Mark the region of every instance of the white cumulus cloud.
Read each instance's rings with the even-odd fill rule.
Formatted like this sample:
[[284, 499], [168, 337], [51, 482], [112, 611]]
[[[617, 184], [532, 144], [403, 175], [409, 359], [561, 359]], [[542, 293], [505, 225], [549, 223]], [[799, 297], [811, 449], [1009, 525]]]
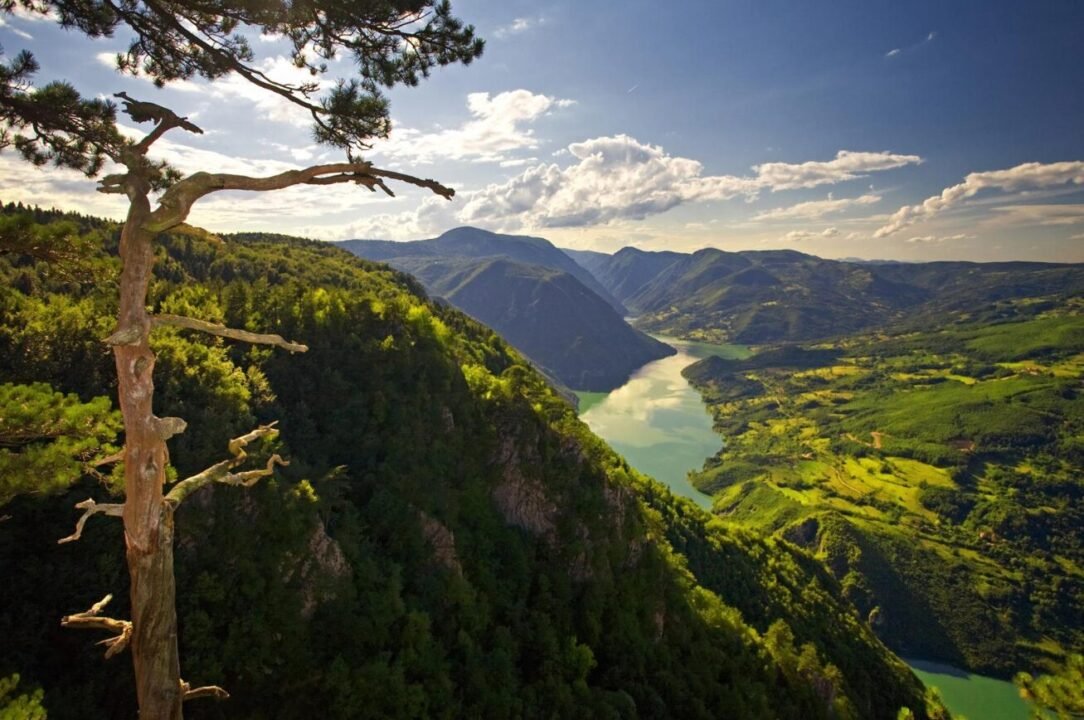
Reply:
[[836, 237], [840, 234], [836, 227], [829, 227], [820, 232], [799, 230], [788, 232], [783, 236], [783, 240], [790, 242], [799, 242], [817, 239], [826, 239]]
[[[596, 138], [567, 146], [574, 163], [566, 167], [555, 164], [533, 166], [507, 182], [490, 185], [472, 194], [461, 213], [463, 221], [499, 223], [502, 227], [516, 221], [527, 227], [563, 227], [593, 225], [620, 219], [639, 220], [689, 202], [723, 200], [739, 197], [754, 199], [763, 189], [778, 190], [837, 183], [860, 177], [867, 173], [922, 161], [917, 156], [841, 151], [833, 161], [796, 164], [776, 163], [754, 166], [755, 176], [705, 175], [703, 165], [694, 159], [670, 156], [663, 148], [641, 142], [627, 135]], [[837, 205], [807, 207], [800, 212], [831, 211], [848, 203], [871, 204], [875, 195], [852, 201], [820, 201]]]
[[[599, 137], [568, 145], [564, 151], [553, 154], [557, 162], [533, 164], [510, 179], [458, 194], [454, 206], [428, 205], [416, 213], [385, 214], [365, 222], [356, 234], [370, 237], [407, 238], [427, 234], [459, 224], [474, 224], [501, 231], [597, 226], [619, 221], [638, 221], [688, 203], [757, 197], [761, 192], [842, 182], [879, 170], [885, 170], [921, 161], [917, 156], [841, 151], [834, 160], [799, 164], [773, 163], [754, 167], [753, 175], [708, 175], [699, 161], [669, 154], [663, 148], [623, 135]], [[815, 201], [786, 210], [794, 217], [817, 217], [855, 205], [870, 205], [880, 197], [869, 194], [854, 199]]]
[[642, 143], [626, 135], [598, 138], [571, 144], [567, 149], [576, 162], [563, 168], [556, 164], [533, 166], [506, 183], [492, 184], [472, 194], [460, 214], [462, 221], [523, 225], [529, 227], [567, 227], [599, 224], [618, 219], [639, 219], [663, 212], [685, 202], [723, 199], [756, 193], [760, 187], [754, 179], [705, 175], [701, 163], [691, 159], [671, 156], [660, 147]]
[[889, 170], [923, 162], [922, 157], [888, 152], [860, 152], [840, 150], [834, 159], [827, 161], [811, 161], [797, 164], [780, 162], [766, 163], [754, 166], [759, 182], [774, 191], [809, 188], [827, 184], [835, 184], [867, 176], [871, 172]]
[[485, 92], [471, 93], [467, 98], [467, 105], [472, 118], [460, 127], [433, 132], [425, 132], [410, 128], [395, 128], [389, 140], [374, 143], [374, 153], [391, 159], [408, 161], [412, 163], [430, 163], [441, 159], [501, 162], [510, 159], [506, 156], [513, 151], [538, 149], [539, 141], [532, 129], [526, 126], [555, 108], [566, 108], [576, 103], [571, 100], [536, 94], [523, 88], [491, 95]]
[[901, 208], [891, 216], [889, 222], [877, 230], [874, 237], [883, 238], [918, 222], [926, 220], [956, 206], [985, 189], [996, 189], [1006, 192], [1014, 192], [1069, 184], [1084, 185], [1084, 160], [1052, 163], [1026, 163], [1004, 170], [969, 173], [962, 183], [946, 188], [938, 195], [933, 196], [918, 204]]

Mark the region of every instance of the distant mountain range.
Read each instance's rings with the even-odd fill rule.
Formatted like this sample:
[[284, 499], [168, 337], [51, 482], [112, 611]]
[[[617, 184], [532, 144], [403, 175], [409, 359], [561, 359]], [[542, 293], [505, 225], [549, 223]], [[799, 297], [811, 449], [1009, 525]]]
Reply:
[[463, 226], [432, 239], [406, 243], [374, 240], [349, 240], [338, 244], [359, 256], [385, 262], [414, 275], [431, 291], [495, 329], [558, 381], [578, 390], [609, 390], [622, 384], [635, 368], [670, 353], [668, 347], [629, 327], [621, 316], [635, 314], [638, 330], [710, 341], [761, 344], [830, 338], [880, 327], [913, 324], [920, 328], [955, 318], [983, 317], [990, 320], [1014, 311], [1001, 301], [1021, 297], [1057, 299], [1084, 295], [1084, 265], [1017, 262], [1003, 263], [940, 262], [910, 263], [825, 259], [790, 250], [728, 252], [712, 248], [690, 253], [625, 248], [613, 254], [559, 249], [543, 238], [501, 234]]
[[1064, 297], [1084, 294], [1084, 266], [1017, 262], [1007, 263], [934, 262], [930, 263], [862, 263], [828, 260], [790, 250], [728, 252], [709, 248], [690, 254], [642, 251], [628, 246], [612, 255], [579, 251], [568, 252], [635, 315], [640, 329], [673, 335], [752, 344], [825, 338], [919, 318], [984, 311], [1005, 298], [1028, 296]]
[[385, 261], [405, 257], [434, 257], [485, 258], [500, 257], [531, 265], [536, 265], [562, 271], [574, 277], [608, 303], [621, 315], [626, 314], [626, 309], [593, 275], [562, 250], [543, 238], [527, 236], [500, 234], [472, 227], [459, 227], [446, 232], [436, 238], [405, 243], [379, 240], [347, 240], [336, 244], [355, 254], [370, 260]]
[[418, 278], [432, 295], [438, 296], [496, 330], [539, 367], [565, 385], [577, 390], [608, 391], [623, 384], [634, 370], [648, 362], [674, 353], [672, 348], [629, 326], [623, 319], [624, 307], [584, 267], [542, 238], [502, 235], [467, 227], [454, 229], [434, 239], [412, 242], [349, 240], [338, 245], [365, 259], [383, 261]]

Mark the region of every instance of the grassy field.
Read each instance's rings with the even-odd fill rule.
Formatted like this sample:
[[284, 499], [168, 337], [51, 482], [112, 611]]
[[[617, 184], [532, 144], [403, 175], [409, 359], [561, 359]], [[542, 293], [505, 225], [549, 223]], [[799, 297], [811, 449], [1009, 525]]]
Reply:
[[1084, 502], [1084, 406], [1080, 386], [1084, 373], [1084, 315], [1069, 307], [1024, 321], [982, 325], [965, 324], [928, 332], [850, 337], [812, 348], [767, 350], [745, 360], [703, 360], [685, 371], [709, 404], [726, 447], [691, 479], [696, 487], [715, 494], [715, 511], [735, 523], [777, 533], [808, 548], [825, 562], [883, 637], [900, 652], [941, 659], [1000, 674], [1058, 657], [1065, 649], [1084, 646]]

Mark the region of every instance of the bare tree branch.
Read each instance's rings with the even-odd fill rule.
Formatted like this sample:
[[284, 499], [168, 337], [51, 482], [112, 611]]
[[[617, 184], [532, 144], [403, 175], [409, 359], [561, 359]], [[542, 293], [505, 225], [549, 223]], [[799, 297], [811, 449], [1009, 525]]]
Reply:
[[113, 596], [109, 594], [85, 612], [63, 617], [60, 624], [64, 627], [72, 627], [82, 629], [105, 629], [119, 634], [96, 643], [107, 647], [105, 657], [108, 659], [122, 651], [127, 647], [132, 633], [132, 622], [98, 616], [104, 608], [111, 600]]
[[278, 433], [273, 423], [258, 428], [240, 437], [232, 439], [227, 447], [233, 457], [218, 463], [203, 471], [176, 484], [163, 499], [164, 502], [176, 507], [195, 491], [213, 482], [231, 485], [251, 486], [260, 479], [272, 475], [275, 466], [285, 466], [289, 463], [276, 454], [272, 455], [264, 468], [232, 473], [233, 469], [245, 461], [247, 454], [244, 448], [254, 440], [264, 437], [272, 437]]
[[153, 326], [170, 326], [200, 331], [217, 336], [241, 341], [253, 344], [259, 344], [276, 346], [291, 352], [306, 352], [309, 348], [305, 345], [288, 341], [276, 334], [260, 334], [242, 330], [229, 328], [223, 325], [184, 316], [169, 314], [157, 314], [151, 318]]
[[64, 538], [57, 540], [58, 544], [63, 544], [74, 541], [79, 540], [86, 522], [92, 515], [101, 514], [118, 517], [123, 516], [124, 504], [98, 504], [92, 499], [88, 499], [75, 505], [76, 508], [85, 510], [84, 514], [78, 520], [73, 534]]
[[208, 697], [212, 697], [218, 700], [225, 700], [230, 698], [229, 693], [219, 686], [204, 686], [196, 688], [190, 688], [190, 684], [182, 680], [181, 683], [182, 701], [186, 701]]
[[124, 452], [122, 450], [115, 453], [88, 463], [88, 466], [92, 468], [96, 468], [122, 461], [124, 458]]
[[254, 177], [230, 174], [197, 172], [175, 183], [161, 196], [158, 207], [150, 216], [143, 228], [150, 232], [163, 232], [185, 221], [193, 204], [205, 195], [222, 190], [270, 191], [302, 184], [314, 184], [321, 185], [351, 182], [365, 186], [374, 192], [378, 187], [391, 194], [382, 179], [394, 180], [427, 189], [449, 200], [454, 196], [454, 190], [431, 179], [423, 179], [393, 171], [375, 168], [367, 162], [319, 165], [297, 170], [292, 170], [266, 177]]

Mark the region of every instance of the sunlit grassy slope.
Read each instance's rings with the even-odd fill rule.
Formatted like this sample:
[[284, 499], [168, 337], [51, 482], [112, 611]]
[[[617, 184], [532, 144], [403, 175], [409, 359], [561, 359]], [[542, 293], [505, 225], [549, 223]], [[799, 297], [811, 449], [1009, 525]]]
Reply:
[[1079, 396], [1084, 365], [1084, 320], [1077, 302], [1035, 313], [1030, 319], [996, 324], [971, 323], [907, 334], [854, 336], [815, 347], [768, 350], [746, 361], [704, 360], [685, 371], [710, 404], [726, 446], [693, 480], [698, 487], [716, 493], [716, 509], [734, 522], [779, 533], [816, 551], [885, 640], [902, 653], [937, 658], [1002, 673], [1084, 644], [1080, 620], [1084, 606], [1084, 554], [1081, 541], [1084, 452], [1084, 404]]

